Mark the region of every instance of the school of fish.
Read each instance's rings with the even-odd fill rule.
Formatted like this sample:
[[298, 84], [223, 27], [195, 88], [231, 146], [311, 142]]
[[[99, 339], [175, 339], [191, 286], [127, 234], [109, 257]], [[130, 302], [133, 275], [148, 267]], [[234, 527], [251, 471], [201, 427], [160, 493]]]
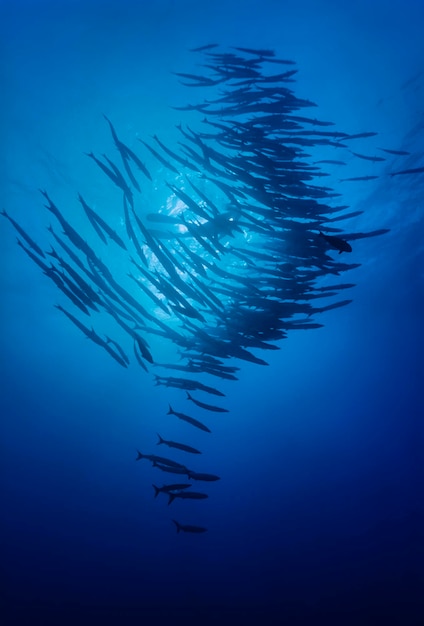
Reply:
[[[293, 61], [276, 58], [273, 51], [237, 47], [221, 52], [215, 43], [192, 50], [203, 59], [201, 74], [177, 73], [180, 82], [202, 98], [179, 109], [189, 122], [178, 126], [181, 137], [178, 147], [169, 147], [155, 134], [152, 139], [133, 137], [124, 142], [111, 119], [103, 115], [115, 149], [115, 157], [86, 152], [94, 171], [97, 167], [114, 200], [100, 211], [93, 208], [93, 199], [77, 194], [78, 202], [92, 229], [92, 244], [70, 223], [66, 210], [62, 210], [46, 190], [40, 190], [47, 210], [54, 219], [48, 228], [51, 248], [45, 251], [5, 210], [3, 214], [17, 231], [19, 247], [56, 285], [61, 295], [56, 308], [86, 336], [126, 369], [132, 361], [152, 376], [156, 385], [181, 390], [181, 404], [165, 403], [163, 412], [210, 437], [215, 418], [229, 410], [221, 404], [225, 395], [212, 381], [235, 380], [242, 360], [266, 366], [265, 351], [277, 350], [289, 331], [320, 328], [319, 314], [350, 303], [351, 299], [334, 297], [355, 285], [340, 280], [340, 275], [360, 265], [348, 259], [352, 241], [385, 233], [386, 229], [362, 233], [343, 231], [339, 223], [359, 214], [338, 203], [338, 193], [322, 184], [325, 164], [344, 164], [339, 158], [312, 161], [309, 152], [321, 147], [349, 150], [354, 157], [375, 162], [386, 158], [350, 151], [350, 142], [376, 133], [351, 135], [333, 130], [331, 124], [306, 113], [316, 105], [296, 96], [292, 88], [296, 71]], [[198, 466], [201, 451], [187, 442], [169, 440], [162, 431], [157, 442], [162, 448], [184, 454], [185, 463], [138, 449], [136, 461], [146, 460], [162, 475], [177, 475], [160, 486], [153, 484], [154, 496], [167, 497], [169, 506], [176, 500], [206, 500], [205, 485], [221, 477]], [[160, 363], [154, 349], [156, 338], [169, 343], [175, 353], [169, 363]], [[206, 527], [172, 520], [178, 533], [203, 533]], [[93, 329], [106, 317], [113, 323], [114, 335]], [[158, 187], [168, 200], [146, 206], [145, 193], [153, 199]], [[390, 175], [418, 173], [424, 168], [410, 168]], [[340, 180], [370, 180], [375, 175]], [[383, 149], [387, 153], [401, 155], [407, 152]], [[191, 483], [203, 485], [198, 492]]]

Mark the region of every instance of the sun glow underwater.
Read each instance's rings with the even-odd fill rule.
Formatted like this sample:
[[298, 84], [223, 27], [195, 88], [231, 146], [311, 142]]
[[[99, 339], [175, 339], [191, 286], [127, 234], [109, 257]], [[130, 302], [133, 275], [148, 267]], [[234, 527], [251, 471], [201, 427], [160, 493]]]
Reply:
[[[176, 146], [168, 146], [158, 137], [124, 136], [107, 115], [103, 119], [115, 150], [114, 157], [88, 152], [86, 157], [108, 190], [109, 203], [78, 193], [78, 201], [92, 233], [89, 243], [69, 220], [70, 212], [58, 206], [47, 190], [40, 190], [49, 217], [55, 218], [49, 229], [50, 250], [41, 246], [3, 209], [3, 213], [18, 233], [18, 246], [59, 289], [58, 311], [124, 368], [140, 366], [155, 385], [181, 390], [180, 402], [169, 403], [168, 414], [207, 438], [213, 429], [213, 416], [228, 412], [219, 382], [237, 380], [237, 373], [244, 361], [267, 366], [266, 351], [278, 350], [289, 331], [320, 328], [324, 312], [349, 304], [353, 300], [344, 296], [354, 285], [340, 277], [360, 265], [351, 250], [356, 240], [386, 233], [385, 229], [363, 232], [344, 231], [340, 224], [362, 212], [350, 210], [334, 187], [326, 186], [327, 168], [345, 164], [342, 154], [373, 164], [373, 175], [346, 177], [339, 182], [371, 181], [380, 176], [374, 172], [390, 154], [405, 155], [409, 153], [381, 147], [378, 154], [363, 154], [352, 150], [355, 140], [375, 136], [374, 131], [350, 134], [334, 130], [334, 123], [318, 119], [314, 102], [297, 97], [293, 88], [297, 71], [294, 61], [277, 58], [274, 51], [235, 47], [223, 51], [214, 43], [191, 50], [202, 68], [201, 74], [175, 73], [179, 82], [187, 88], [190, 103], [177, 108], [186, 121], [178, 126], [180, 140]], [[209, 483], [220, 480], [219, 473], [198, 463], [202, 452], [189, 441], [175, 441], [159, 434], [160, 449], [184, 454], [185, 463], [142, 449], [137, 452], [136, 461], [149, 461], [163, 477], [163, 486], [154, 485], [154, 497], [167, 498], [169, 506], [176, 500], [205, 500]], [[172, 520], [178, 533], [204, 533], [207, 529], [190, 519]], [[423, 168], [411, 168], [390, 173], [395, 175], [420, 173]], [[164, 352], [169, 362], [161, 362]]]

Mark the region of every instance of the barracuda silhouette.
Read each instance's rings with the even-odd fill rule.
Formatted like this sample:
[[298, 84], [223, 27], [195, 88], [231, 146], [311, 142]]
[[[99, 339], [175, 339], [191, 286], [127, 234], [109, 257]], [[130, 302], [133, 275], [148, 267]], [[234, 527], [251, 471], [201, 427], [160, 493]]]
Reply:
[[174, 484], [164, 485], [161, 487], [157, 487], [157, 486], [153, 484], [152, 486], [153, 486], [155, 492], [154, 497], [158, 497], [159, 493], [163, 493], [167, 494], [170, 492], [180, 491], [186, 489], [190, 488], [192, 485], [188, 483], [176, 483]]
[[197, 428], [209, 433], [211, 432], [210, 429], [198, 420], [183, 413], [174, 411], [171, 405], [169, 405], [169, 409], [167, 413], [168, 415], [170, 414], [174, 415], [179, 419], [188, 423]]
[[80, 194], [78, 194], [78, 198], [85, 211], [88, 218], [93, 227], [96, 231], [100, 238], [106, 243], [108, 242], [104, 236], [103, 231], [118, 245], [125, 250], [127, 249], [123, 241], [117, 234], [94, 210], [90, 208]]
[[183, 491], [179, 492], [172, 492], [168, 494], [168, 506], [176, 499], [187, 500], [200, 500], [208, 498], [208, 494], [200, 492], [188, 491]]
[[151, 461], [152, 463], [156, 463], [165, 466], [174, 467], [172, 468], [188, 469], [184, 465], [168, 458], [150, 454], [144, 454], [137, 450], [137, 456], [136, 461], [144, 459]]
[[6, 211], [7, 210], [3, 209], [0, 214], [6, 217], [16, 230], [32, 249], [35, 252], [40, 256], [44, 258], [45, 256], [44, 252], [41, 249], [36, 243], [25, 231]]
[[352, 252], [352, 248], [348, 242], [340, 238], [335, 236], [325, 235], [320, 231], [319, 235], [329, 244], [331, 248], [338, 250], [340, 255], [343, 252]]
[[181, 532], [190, 533], [202, 533], [207, 531], [207, 528], [199, 526], [191, 525], [185, 525], [180, 523], [175, 520], [172, 520], [175, 525], [176, 525], [177, 533]]
[[186, 471], [187, 475], [189, 479], [208, 482], [213, 482], [221, 479], [220, 478], [220, 477], [216, 475], [207, 473], [202, 473], [189, 470]]
[[182, 475], [187, 475], [188, 471], [186, 467], [180, 467], [167, 464], [160, 463], [159, 461], [153, 461], [152, 463], [153, 467], [158, 469], [164, 472]]
[[191, 401], [199, 407], [209, 411], [216, 412], [228, 412], [228, 409], [223, 408], [212, 405], [205, 403], [193, 398], [187, 390], [186, 395], [187, 393], [187, 399]]
[[201, 451], [188, 445], [181, 443], [163, 439], [158, 433], [157, 435], [159, 439], [157, 443], [157, 445], [163, 444], [169, 447], [177, 449], [186, 452], [196, 454], [201, 454]]

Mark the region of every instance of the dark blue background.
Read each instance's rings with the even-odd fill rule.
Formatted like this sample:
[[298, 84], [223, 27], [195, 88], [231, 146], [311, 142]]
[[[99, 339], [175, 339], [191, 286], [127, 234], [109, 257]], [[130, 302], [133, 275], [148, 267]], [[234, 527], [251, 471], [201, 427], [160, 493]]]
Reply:
[[[204, 447], [204, 462], [223, 479], [211, 486], [208, 502], [174, 504], [170, 511], [164, 498], [153, 499], [152, 481], [161, 480], [147, 464], [134, 464], [135, 448], [156, 452], [156, 432], [170, 432], [166, 406], [173, 396], [135, 366], [125, 371], [81, 335], [51, 306], [59, 300], [55, 289], [15, 244], [15, 234], [4, 219], [0, 225], [1, 267], [1, 436], [0, 595], [5, 624], [264, 624], [357, 626], [424, 625], [423, 590], [423, 312], [424, 176], [390, 178], [386, 172], [424, 164], [423, 101], [424, 91], [423, 3], [416, 1], [366, 2], [248, 0], [117, 2], [4, 2], [0, 2], [2, 204], [43, 245], [49, 216], [36, 189], [48, 188], [59, 206], [68, 206], [80, 188], [106, 194], [81, 152], [110, 150], [109, 138], [101, 114], [106, 112], [127, 137], [161, 135], [171, 146], [181, 114], [169, 108], [189, 98], [170, 72], [192, 71], [196, 60], [187, 49], [207, 43], [272, 48], [282, 57], [295, 59], [299, 68], [297, 93], [318, 103], [317, 116], [334, 121], [343, 132], [379, 131], [377, 138], [354, 145], [358, 152], [375, 153], [379, 147], [410, 150], [413, 160], [389, 159], [383, 167], [349, 158], [344, 171], [332, 170], [331, 184], [343, 194], [343, 202], [365, 213], [348, 224], [350, 230], [392, 229], [383, 237], [355, 242], [351, 260], [363, 265], [346, 276], [356, 285], [351, 306], [322, 314], [323, 329], [293, 332], [276, 353], [267, 353], [269, 368], [243, 364], [238, 382], [223, 384], [230, 413], [213, 418], [213, 434]], [[209, 526], [206, 535], [176, 534], [171, 517]], [[381, 173], [375, 182], [339, 184], [339, 177]], [[177, 424], [173, 438], [185, 430]]]

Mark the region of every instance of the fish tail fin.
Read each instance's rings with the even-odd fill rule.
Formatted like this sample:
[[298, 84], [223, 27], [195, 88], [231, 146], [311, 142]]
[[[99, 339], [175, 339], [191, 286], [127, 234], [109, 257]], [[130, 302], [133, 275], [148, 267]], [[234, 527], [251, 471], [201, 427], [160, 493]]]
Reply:
[[137, 456], [136, 461], [138, 461], [144, 458], [144, 456], [138, 449], [137, 452]]
[[8, 215], [5, 209], [3, 208], [1, 212], [1, 216], [2, 215], [6, 217], [8, 217]]
[[175, 525], [176, 525], [177, 532], [178, 534], [181, 530], [181, 526], [176, 520], [172, 520]]
[[154, 497], [156, 498], [160, 492], [161, 491], [160, 488], [159, 488], [153, 484], [152, 485], [155, 491]]
[[[169, 505], [172, 503], [176, 496], [175, 494], [169, 493], [168, 495], [169, 499], [168, 504]], [[178, 532], [178, 529], [177, 530]]]
[[158, 440], [157, 445], [163, 444], [164, 442], [163, 438], [157, 433], [157, 435], [159, 439], [159, 442]]
[[189, 400], [193, 400], [192, 396], [191, 395], [187, 390], [186, 392], [188, 401]]
[[169, 403], [169, 409], [167, 413], [167, 415], [170, 414], [174, 414], [174, 411], [171, 405]]

